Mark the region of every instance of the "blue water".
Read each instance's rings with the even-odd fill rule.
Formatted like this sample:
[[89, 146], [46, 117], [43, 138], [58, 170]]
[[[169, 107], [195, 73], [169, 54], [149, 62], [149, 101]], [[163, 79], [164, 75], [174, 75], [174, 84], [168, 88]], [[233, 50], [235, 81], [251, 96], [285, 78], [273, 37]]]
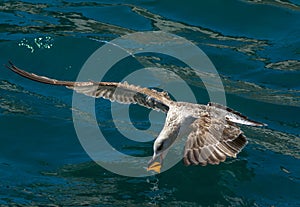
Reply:
[[[110, 41], [118, 37], [140, 31], [163, 31], [178, 35], [194, 43], [204, 51], [214, 64], [224, 85], [226, 93], [227, 105], [254, 119], [268, 124], [267, 128], [254, 128], [242, 127], [250, 142], [237, 158], [215, 166], [202, 167], [198, 166], [186, 167], [181, 162], [166, 172], [152, 177], [134, 178], [117, 175], [108, 171], [94, 163], [81, 146], [74, 129], [72, 117], [72, 91], [64, 88], [45, 85], [26, 80], [1, 67], [0, 80], [0, 206], [44, 206], [52, 204], [59, 206], [156, 206], [300, 206], [300, 51], [300, 2], [296, 0], [284, 1], [267, 0], [257, 1], [238, 0], [184, 1], [149, 0], [107, 1], [71, 1], [22, 0], [24, 1], [0, 1], [0, 65], [6, 64], [8, 60], [29, 71], [58, 79], [75, 80], [83, 64], [94, 51], [103, 45], [103, 41]], [[97, 100], [96, 107], [99, 126], [109, 134], [117, 149], [140, 156], [151, 155], [151, 143], [145, 143], [128, 146], [127, 142], [119, 139], [111, 118], [109, 101]], [[142, 130], [148, 129], [152, 125], [156, 130], [144, 136], [156, 136], [163, 124], [163, 119], [151, 124], [148, 118], [149, 111], [138, 108], [131, 108], [139, 113], [131, 113], [131, 120], [136, 128]], [[205, 89], [201, 83], [194, 80], [193, 75], [187, 75], [186, 79], [197, 94], [197, 101], [204, 104], [209, 100]], [[165, 58], [162, 62], [150, 60], [153, 66], [172, 65], [177, 69], [184, 69], [172, 59]], [[128, 59], [121, 63], [122, 73], [129, 72], [136, 63]], [[122, 75], [117, 70], [106, 78], [117, 82]], [[153, 87], [159, 87], [155, 79], [144, 77]], [[125, 122], [122, 126], [126, 128], [129, 123]]]

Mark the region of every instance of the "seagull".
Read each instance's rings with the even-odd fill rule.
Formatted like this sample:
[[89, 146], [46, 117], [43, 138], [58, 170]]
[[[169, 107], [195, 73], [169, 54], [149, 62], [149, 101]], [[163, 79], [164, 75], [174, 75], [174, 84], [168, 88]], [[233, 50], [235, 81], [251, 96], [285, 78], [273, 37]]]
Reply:
[[185, 165], [198, 165], [205, 166], [209, 164], [215, 165], [225, 161], [227, 157], [236, 158], [237, 154], [243, 149], [248, 142], [243, 132], [237, 124], [259, 127], [266, 126], [266, 124], [252, 120], [236, 111], [220, 104], [210, 102], [206, 105], [186, 102], [179, 102], [172, 100], [166, 91], [159, 91], [129, 84], [126, 82], [96, 82], [92, 81], [82, 82], [63, 81], [41, 76], [27, 72], [19, 68], [9, 61], [9, 63], [6, 67], [17, 74], [24, 77], [41, 83], [60, 86], [64, 86], [77, 92], [91, 97], [108, 99], [113, 102], [114, 101], [124, 104], [138, 104], [145, 107], [162, 112], [166, 114], [166, 119], [163, 128], [154, 142], [152, 159], [148, 163], [147, 170], [160, 173], [163, 162], [170, 148], [174, 143], [178, 137], [187, 136], [183, 154], [183, 161]]

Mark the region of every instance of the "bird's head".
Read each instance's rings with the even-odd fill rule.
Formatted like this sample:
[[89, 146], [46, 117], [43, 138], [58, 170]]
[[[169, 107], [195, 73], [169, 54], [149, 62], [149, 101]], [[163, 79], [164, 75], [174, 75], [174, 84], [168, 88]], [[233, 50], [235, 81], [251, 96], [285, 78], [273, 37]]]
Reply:
[[154, 171], [158, 173], [160, 173], [160, 168], [161, 170], [163, 160], [167, 154], [168, 151], [171, 144], [169, 139], [166, 137], [161, 137], [159, 136], [155, 141], [153, 147], [154, 152], [152, 158], [148, 163], [148, 166], [147, 171]]

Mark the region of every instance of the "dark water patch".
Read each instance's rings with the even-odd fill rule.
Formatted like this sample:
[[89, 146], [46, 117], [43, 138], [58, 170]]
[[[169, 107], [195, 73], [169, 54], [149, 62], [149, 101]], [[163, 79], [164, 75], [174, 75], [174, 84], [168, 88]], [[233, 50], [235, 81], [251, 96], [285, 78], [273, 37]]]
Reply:
[[[221, 1], [215, 0], [214, 1], [204, 2], [191, 2], [189, 5], [179, 1], [174, 2], [171, 4], [167, 1], [160, 1], [159, 7], [151, 8], [149, 10], [156, 13], [163, 14], [163, 16], [173, 20], [173, 21], [184, 22], [190, 25], [199, 26], [203, 26], [230, 36], [246, 36], [256, 38], [277, 38], [283, 36], [292, 28], [291, 24], [295, 25], [300, 23], [294, 21], [293, 15], [298, 15], [297, 12], [290, 10], [286, 11], [286, 9], [281, 7], [274, 7], [261, 4], [250, 4], [240, 1], [230, 1], [230, 3], [225, 3]], [[244, 22], [236, 21], [236, 17], [243, 19]], [[265, 18], [259, 18], [263, 16]]]
[[[90, 19], [91, 24], [93, 21], [102, 22], [107, 24], [119, 26], [119, 27], [142, 31], [151, 30], [152, 28], [149, 20], [140, 16], [133, 12], [131, 7], [127, 5], [122, 5], [96, 4], [96, 6], [91, 6], [83, 4], [72, 4], [69, 6], [63, 6], [59, 8], [48, 8], [47, 11], [58, 12], [69, 13], [73, 13], [82, 14], [83, 18]], [[119, 21], [121, 17], [124, 21]]]

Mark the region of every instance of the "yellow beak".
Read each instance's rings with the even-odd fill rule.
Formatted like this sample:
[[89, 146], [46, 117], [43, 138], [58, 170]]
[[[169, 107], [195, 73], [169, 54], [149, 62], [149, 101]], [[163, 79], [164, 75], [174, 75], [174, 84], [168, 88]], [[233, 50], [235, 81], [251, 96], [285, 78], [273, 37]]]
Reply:
[[147, 171], [153, 171], [157, 173], [160, 173], [161, 171], [161, 163], [157, 162], [153, 162], [149, 167], [148, 165]]

